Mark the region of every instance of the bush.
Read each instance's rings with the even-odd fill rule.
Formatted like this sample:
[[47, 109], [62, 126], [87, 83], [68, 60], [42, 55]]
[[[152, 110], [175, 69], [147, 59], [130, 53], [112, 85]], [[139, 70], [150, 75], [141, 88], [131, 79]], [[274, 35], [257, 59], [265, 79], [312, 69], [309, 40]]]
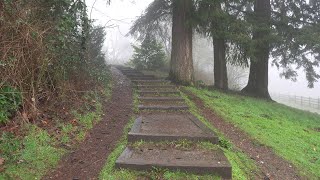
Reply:
[[5, 87], [0, 88], [0, 124], [7, 123], [10, 116], [12, 116], [14, 112], [18, 109], [21, 104], [22, 100], [21, 93], [19, 92], [14, 88], [7, 86], [3, 86]]
[[[1, 43], [0, 48], [0, 89], [5, 85], [17, 88], [20, 92], [24, 92], [22, 105], [24, 112], [31, 116], [35, 116], [39, 115], [48, 101], [60, 100], [71, 100], [70, 96], [76, 96], [84, 91], [97, 90], [109, 84], [111, 77], [108, 67], [104, 61], [104, 56], [101, 50], [103, 43], [105, 33], [103, 27], [93, 27], [93, 21], [89, 21], [86, 5], [84, 1], [56, 0], [51, 1], [37, 0], [0, 0], [0, 39]], [[11, 114], [18, 106], [12, 106], [10, 99], [16, 99], [10, 94], [5, 95], [1, 94], [0, 105], [0, 123], [4, 123]], [[34, 117], [29, 117], [33, 119], [41, 119]], [[32, 99], [32, 103], [26, 101]]]
[[148, 35], [142, 43], [140, 47], [134, 46], [133, 45], [134, 50], [134, 54], [132, 60], [131, 58], [130, 64], [134, 66], [137, 69], [144, 70], [142, 69], [149, 70], [153, 70], [158, 69], [165, 66], [165, 60], [166, 56], [165, 53], [161, 44], [157, 43], [157, 41], [149, 36]]

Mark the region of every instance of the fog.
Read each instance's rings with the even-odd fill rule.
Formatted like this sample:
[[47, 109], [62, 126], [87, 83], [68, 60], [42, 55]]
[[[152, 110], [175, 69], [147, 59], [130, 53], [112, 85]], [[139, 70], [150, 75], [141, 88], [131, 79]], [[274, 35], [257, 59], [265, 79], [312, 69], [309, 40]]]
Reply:
[[[123, 64], [129, 60], [133, 52], [131, 46], [132, 43], [137, 43], [133, 37], [126, 36], [133, 22], [153, 0], [118, 0], [112, 1], [110, 5], [107, 5], [107, 0], [87, 0], [87, 4], [91, 18], [95, 20], [95, 24], [106, 26], [107, 37], [106, 38], [104, 50], [106, 54], [107, 62], [111, 64]], [[314, 89], [309, 89], [303, 70], [298, 71], [299, 76], [297, 78], [297, 82], [293, 82], [289, 80], [284, 79], [279, 76], [280, 72], [277, 68], [270, 65], [269, 76], [269, 91], [272, 93], [278, 93], [316, 98], [320, 97], [320, 82], [316, 82]], [[200, 51], [205, 51], [208, 56], [204, 58], [200, 55], [204, 53], [194, 54], [195, 65], [200, 62], [207, 64], [213, 63], [209, 55], [213, 53], [212, 47], [209, 40], [202, 41], [199, 43], [195, 43], [194, 50], [195, 52]], [[204, 80], [205, 82], [209, 81], [213, 81], [212, 73], [207, 65], [203, 65], [204, 69], [196, 69], [196, 70], [205, 72], [207, 75]], [[210, 43], [201, 43], [206, 41]], [[320, 73], [320, 69], [316, 70]], [[92, 8], [93, 3], [94, 7]]]

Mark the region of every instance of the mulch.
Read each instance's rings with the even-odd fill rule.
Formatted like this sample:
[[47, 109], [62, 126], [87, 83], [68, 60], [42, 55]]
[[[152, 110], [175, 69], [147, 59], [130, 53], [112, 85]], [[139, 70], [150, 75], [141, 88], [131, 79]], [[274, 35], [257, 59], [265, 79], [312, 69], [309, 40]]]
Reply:
[[105, 104], [104, 113], [105, 114], [102, 120], [97, 124], [94, 127], [88, 134], [84, 142], [80, 144], [77, 149], [65, 155], [59, 163], [58, 167], [47, 174], [43, 179], [65, 180], [68, 179], [79, 179], [92, 180], [97, 179], [105, 163], [108, 156], [113, 150], [118, 140], [122, 137], [124, 128], [133, 113], [133, 108], [132, 90], [130, 81], [116, 69], [112, 68], [113, 83], [112, 90], [112, 98]]
[[208, 121], [212, 123], [215, 128], [216, 128], [222, 133], [238, 148], [246, 154], [252, 159], [253, 159], [260, 170], [262, 174], [257, 174], [257, 179], [280, 179], [284, 180], [307, 179], [304, 177], [300, 177], [296, 168], [291, 164], [287, 161], [275, 154], [271, 148], [261, 144], [256, 141], [243, 131], [231, 123], [227, 122], [217, 115], [210, 108], [206, 107], [202, 100], [189, 91], [183, 90], [187, 95], [197, 106], [200, 112]]

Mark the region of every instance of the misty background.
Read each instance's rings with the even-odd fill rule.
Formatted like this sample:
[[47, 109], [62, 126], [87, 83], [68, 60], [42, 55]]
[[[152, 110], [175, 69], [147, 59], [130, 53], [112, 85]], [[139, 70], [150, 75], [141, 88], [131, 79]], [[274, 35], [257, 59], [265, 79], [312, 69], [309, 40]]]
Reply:
[[[88, 0], [86, 1], [89, 11], [89, 15], [95, 22], [95, 23], [106, 27], [106, 32], [107, 34], [104, 49], [103, 49], [106, 55], [106, 61], [110, 64], [123, 64], [129, 61], [132, 55], [133, 51], [131, 44], [140, 44], [132, 37], [127, 35], [131, 26], [136, 18], [141, 15], [146, 7], [154, 0], [118, 0], [112, 1], [110, 5], [108, 4], [106, 0]], [[270, 65], [269, 74], [269, 90], [272, 96], [278, 93], [289, 95], [293, 95], [316, 98], [314, 99], [320, 98], [320, 83], [316, 81], [314, 88], [310, 89], [307, 87], [308, 83], [302, 70], [298, 70], [299, 75], [296, 82], [279, 77], [281, 72], [276, 67]], [[209, 84], [213, 82], [213, 51], [211, 41], [195, 35], [194, 42], [194, 62], [196, 77]], [[242, 68], [229, 66], [228, 68], [229, 82], [235, 79], [238, 79], [240, 86], [245, 86], [247, 81], [247, 70]], [[232, 72], [234, 71], [241, 71], [241, 78], [237, 77], [233, 77]]]

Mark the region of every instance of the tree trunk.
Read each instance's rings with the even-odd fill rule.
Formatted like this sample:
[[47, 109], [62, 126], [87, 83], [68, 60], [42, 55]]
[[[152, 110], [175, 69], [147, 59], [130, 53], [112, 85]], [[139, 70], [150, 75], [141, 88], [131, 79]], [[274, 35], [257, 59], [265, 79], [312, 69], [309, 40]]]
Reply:
[[228, 89], [228, 79], [227, 75], [226, 56], [226, 47], [225, 40], [223, 39], [215, 39], [213, 40], [214, 50], [214, 86], [219, 89], [226, 90]]
[[256, 21], [255, 26], [255, 30], [253, 34], [253, 40], [255, 49], [252, 57], [251, 58], [250, 72], [249, 79], [247, 86], [242, 90], [245, 93], [250, 94], [254, 96], [269, 99], [271, 99], [268, 89], [268, 67], [269, 63], [270, 43], [268, 39], [271, 32], [270, 28], [271, 10], [270, 0], [256, 0], [254, 9]]
[[170, 71], [169, 78], [173, 81], [177, 83], [184, 84], [191, 84], [193, 81], [193, 75], [194, 71], [193, 67], [192, 50], [192, 33], [193, 35], [192, 27], [189, 22], [190, 22], [191, 13], [193, 4], [192, 0], [173, 0], [173, 14], [172, 37], [172, 45], [171, 58]]
[[0, 17], [3, 17], [4, 16], [3, 11], [4, 13], [4, 2], [2, 1], [0, 1]]

